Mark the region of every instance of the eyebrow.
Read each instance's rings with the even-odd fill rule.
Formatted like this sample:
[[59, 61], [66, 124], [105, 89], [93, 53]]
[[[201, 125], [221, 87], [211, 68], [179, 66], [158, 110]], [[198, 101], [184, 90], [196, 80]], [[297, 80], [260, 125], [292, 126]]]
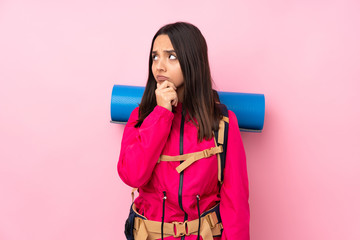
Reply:
[[[175, 53], [175, 50], [163, 50], [163, 52], [170, 53]], [[156, 51], [152, 51], [152, 54], [156, 54], [158, 52]]]

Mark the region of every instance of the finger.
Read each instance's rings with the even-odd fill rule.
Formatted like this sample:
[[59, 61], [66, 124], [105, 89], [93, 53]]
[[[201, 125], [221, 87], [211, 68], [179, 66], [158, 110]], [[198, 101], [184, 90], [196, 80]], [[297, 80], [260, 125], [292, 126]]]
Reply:
[[176, 97], [174, 94], [166, 94], [166, 97], [165, 97], [169, 102], [171, 105], [175, 105]]
[[176, 92], [173, 88], [168, 87], [170, 88], [160, 89], [159, 90], [160, 92], [165, 93], [171, 93], [169, 92], [173, 93], [177, 93]]
[[176, 101], [173, 103], [177, 103], [178, 101], [178, 97], [176, 93], [176, 92], [170, 96], [172, 97], [172, 100]]
[[174, 83], [169, 81], [166, 82], [168, 82], [168, 86], [172, 87], [175, 91], [177, 89]]
[[177, 106], [178, 104], [178, 99], [177, 98], [173, 100], [173, 104], [171, 105]]
[[160, 84], [159, 88], [163, 89], [164, 88], [168, 88], [170, 87], [174, 89], [175, 90], [177, 89], [174, 83], [171, 82], [167, 80], [166, 80], [161, 83]]

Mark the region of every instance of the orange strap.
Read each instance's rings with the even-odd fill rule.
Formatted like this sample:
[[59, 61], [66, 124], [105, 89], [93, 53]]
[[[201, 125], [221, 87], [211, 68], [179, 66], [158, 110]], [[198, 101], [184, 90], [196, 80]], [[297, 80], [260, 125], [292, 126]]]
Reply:
[[184, 162], [179, 165], [176, 169], [179, 173], [181, 172], [191, 165], [191, 164], [200, 159], [209, 157], [218, 153], [222, 153], [223, 149], [221, 145], [220, 146], [214, 147], [197, 152], [174, 156], [161, 155], [158, 161], [158, 162], [163, 161], [180, 161], [184, 160]]
[[[220, 154], [217, 154], [218, 166], [218, 180], [220, 183], [221, 184], [222, 184], [221, 177], [221, 170], [222, 172], [221, 165], [221, 159]], [[215, 146], [217, 146], [217, 143], [214, 137]]]
[[132, 198], [132, 202], [134, 202], [134, 192], [138, 190], [138, 188], [133, 188], [131, 194]]
[[[223, 144], [224, 142], [225, 123], [225, 122], [229, 123], [229, 118], [225, 116], [223, 116], [223, 117], [219, 124], [218, 139], [219, 144]], [[221, 163], [221, 159], [220, 154], [217, 155], [218, 163], [218, 180], [222, 185], [221, 174], [222, 176], [221, 170], [222, 172]], [[217, 146], [217, 143], [214, 137], [215, 146]]]
[[218, 139], [219, 144], [223, 144], [224, 142], [224, 136], [225, 126], [225, 122], [229, 123], [229, 118], [224, 116], [223, 116], [222, 120], [220, 120], [219, 124]]

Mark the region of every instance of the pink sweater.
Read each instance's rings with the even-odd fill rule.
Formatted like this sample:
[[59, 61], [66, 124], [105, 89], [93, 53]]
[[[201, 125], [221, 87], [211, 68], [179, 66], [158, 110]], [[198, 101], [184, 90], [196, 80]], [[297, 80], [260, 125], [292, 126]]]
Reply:
[[[200, 195], [200, 213], [204, 212], [220, 201], [220, 213], [224, 227], [221, 240], [249, 240], [249, 227], [248, 180], [245, 153], [236, 116], [233, 112], [229, 109], [229, 125], [228, 142], [226, 158], [226, 166], [224, 170], [224, 181], [219, 193], [217, 161], [216, 155], [201, 159], [197, 161], [183, 171], [182, 176], [175, 169], [181, 162], [164, 162], [156, 163], [160, 155], [180, 155], [180, 142], [182, 114], [182, 103], [178, 103], [172, 112], [161, 106], [156, 106], [143, 122], [140, 128], [134, 127], [138, 118], [138, 107], [133, 110], [124, 131], [118, 165], [118, 172], [121, 179], [129, 186], [139, 188], [139, 195], [134, 202], [139, 213], [143, 215], [150, 220], [162, 221], [163, 194], [165, 190], [167, 198], [165, 204], [165, 222], [183, 222], [186, 213], [190, 221], [198, 218], [197, 200], [196, 195]], [[201, 143], [197, 143], [197, 128], [189, 121], [185, 121], [183, 129], [183, 154], [200, 151], [215, 146], [214, 139], [208, 141], [204, 139]], [[184, 238], [190, 240], [195, 240], [197, 236], [191, 235]], [[169, 237], [165, 239], [171, 240], [180, 238]]]

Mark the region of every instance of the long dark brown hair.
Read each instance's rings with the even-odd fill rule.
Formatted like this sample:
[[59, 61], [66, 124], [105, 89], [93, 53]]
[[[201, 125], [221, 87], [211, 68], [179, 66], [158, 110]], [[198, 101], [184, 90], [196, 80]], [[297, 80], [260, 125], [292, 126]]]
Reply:
[[[175, 22], [177, 23], [168, 24], [159, 29], [153, 38], [150, 51], [148, 79], [141, 102], [139, 106], [139, 118], [135, 127], [140, 127], [143, 121], [153, 110], [157, 104], [155, 92], [157, 84], [152, 72], [152, 51], [154, 42], [157, 36], [164, 34], [169, 37], [179, 60], [184, 79], [184, 96], [182, 106], [184, 113], [188, 111], [191, 122], [198, 128], [198, 142], [202, 141], [204, 137], [209, 141], [213, 136], [212, 131], [218, 130], [219, 121], [221, 117], [221, 111], [218, 105], [219, 99], [217, 91], [212, 88], [213, 83], [210, 72], [207, 45], [205, 39], [199, 29], [195, 26], [189, 23], [183, 22]], [[194, 117], [197, 121], [197, 124], [194, 120]]]

